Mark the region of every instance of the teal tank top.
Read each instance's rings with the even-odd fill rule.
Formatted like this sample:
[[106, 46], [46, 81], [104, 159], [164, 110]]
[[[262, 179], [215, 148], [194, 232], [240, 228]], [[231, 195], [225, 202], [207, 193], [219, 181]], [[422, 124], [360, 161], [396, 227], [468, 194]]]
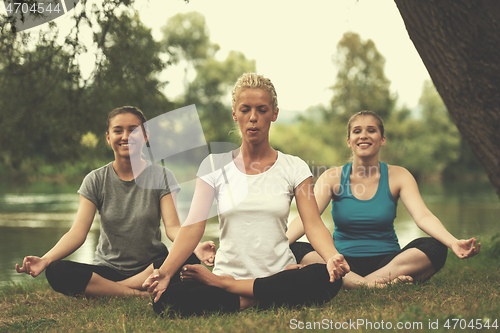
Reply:
[[345, 256], [364, 257], [389, 254], [401, 250], [394, 228], [394, 220], [396, 216], [397, 205], [390, 191], [388, 179], [388, 167], [386, 163], [379, 162], [380, 168], [380, 176], [378, 188], [376, 194], [370, 200], [359, 200], [352, 193], [350, 183], [352, 162], [343, 166], [338, 194], [332, 204], [332, 217], [335, 224], [333, 238], [338, 251]]

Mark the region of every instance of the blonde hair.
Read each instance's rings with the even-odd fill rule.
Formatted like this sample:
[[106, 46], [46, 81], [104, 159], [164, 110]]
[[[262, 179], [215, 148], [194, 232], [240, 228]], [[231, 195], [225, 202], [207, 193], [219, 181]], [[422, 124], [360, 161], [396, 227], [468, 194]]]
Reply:
[[347, 137], [350, 138], [350, 133], [352, 125], [352, 124], [357, 117], [362, 116], [372, 116], [378, 123], [378, 127], [381, 133], [381, 137], [384, 137], [384, 125], [383, 121], [380, 117], [379, 115], [372, 111], [363, 110], [355, 114], [349, 119], [347, 127]]
[[264, 77], [264, 76], [253, 73], [245, 73], [238, 79], [232, 91], [232, 108], [234, 109], [236, 105], [239, 96], [241, 92], [247, 89], [261, 89], [269, 94], [273, 111], [276, 111], [278, 107], [277, 94], [275, 88], [270, 79]]

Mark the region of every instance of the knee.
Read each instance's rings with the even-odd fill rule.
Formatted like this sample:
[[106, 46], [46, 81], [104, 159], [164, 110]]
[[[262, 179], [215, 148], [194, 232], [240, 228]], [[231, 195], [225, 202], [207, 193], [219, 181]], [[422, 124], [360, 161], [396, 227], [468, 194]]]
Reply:
[[434, 244], [433, 258], [431, 258], [431, 261], [434, 269], [436, 273], [444, 266], [447, 258], [448, 249], [445, 245], [438, 241], [434, 239], [432, 239]]
[[63, 275], [64, 268], [64, 264], [59, 260], [51, 263], [46, 267], [45, 271], [45, 275], [47, 280], [51, 286], [55, 291], [62, 292], [59, 290], [59, 286], [61, 286], [63, 281], [62, 280], [61, 276]]
[[270, 304], [281, 305], [286, 304], [290, 306], [318, 304], [322, 304], [329, 301], [336, 296], [342, 285], [342, 280], [337, 280], [332, 283], [325, 264], [311, 264], [301, 269], [284, 271], [269, 277], [265, 278], [256, 279], [254, 285], [254, 294], [257, 299], [264, 304]]
[[[316, 303], [323, 303], [328, 301], [335, 297], [339, 291], [342, 287], [343, 283], [343, 278], [333, 281], [335, 282], [330, 282], [330, 275], [326, 267], [326, 264], [315, 264], [311, 265], [314, 273], [312, 274], [314, 277], [310, 284], [311, 292], [320, 295]], [[321, 292], [323, 289], [323, 293]]]
[[444, 244], [437, 240], [431, 237], [424, 237], [417, 240], [418, 241], [416, 248], [422, 251], [427, 257], [430, 261], [434, 270], [434, 273], [437, 273], [444, 265], [446, 261], [447, 257], [448, 248]]
[[83, 270], [76, 267], [77, 264], [70, 261], [63, 261], [59, 260], [53, 262], [47, 266], [45, 273], [47, 280], [52, 288], [57, 292], [70, 296], [74, 296], [83, 293], [92, 275], [92, 271]]
[[169, 315], [178, 314], [184, 316], [200, 315], [217, 312], [228, 313], [235, 312], [240, 309], [240, 298], [237, 294], [232, 294], [226, 291], [216, 287], [205, 285], [196, 281], [182, 282], [169, 285], [161, 296], [159, 301], [153, 304], [153, 308], [156, 314], [171, 316]]

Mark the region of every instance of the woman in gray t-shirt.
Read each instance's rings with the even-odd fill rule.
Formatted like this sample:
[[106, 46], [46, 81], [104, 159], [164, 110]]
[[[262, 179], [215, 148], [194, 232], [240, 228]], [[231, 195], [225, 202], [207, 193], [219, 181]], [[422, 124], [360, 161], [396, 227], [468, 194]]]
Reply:
[[[169, 253], [166, 247], [161, 241], [160, 218], [164, 221], [166, 235], [173, 241], [181, 227], [175, 207], [176, 194], [180, 188], [174, 176], [170, 170], [141, 159], [142, 147], [147, 139], [144, 125], [146, 118], [138, 108], [127, 106], [113, 110], [109, 115], [106, 126], [106, 140], [114, 152], [115, 160], [104, 166], [89, 173], [85, 178], [79, 190], [80, 202], [74, 224], [52, 249], [42, 257], [30, 256], [25, 257], [21, 267], [16, 263], [17, 273], [25, 273], [35, 277], [45, 270], [47, 279], [54, 290], [67, 295], [84, 294], [88, 296], [113, 295], [117, 296], [130, 295], [150, 296], [142, 288], [143, 277], [139, 273], [148, 275], [161, 265]], [[100, 236], [92, 265], [70, 261], [61, 260], [77, 250], [84, 242], [93, 222], [97, 210], [100, 217]], [[198, 257], [192, 254], [188, 261], [192, 263], [199, 263], [199, 257], [206, 265], [212, 265], [215, 252], [213, 242], [206, 242], [199, 245], [194, 252]]]

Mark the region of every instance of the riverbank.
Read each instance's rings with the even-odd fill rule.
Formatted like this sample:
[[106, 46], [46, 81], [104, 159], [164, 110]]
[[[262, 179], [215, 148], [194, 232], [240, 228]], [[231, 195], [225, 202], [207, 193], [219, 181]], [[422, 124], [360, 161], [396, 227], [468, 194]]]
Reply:
[[107, 298], [93, 299], [65, 297], [52, 291], [46, 281], [41, 280], [31, 284], [16, 284], [0, 290], [0, 332], [92, 332], [96, 331], [115, 332], [273, 332], [331, 330], [370, 332], [391, 329], [400, 332], [432, 331], [437, 332], [465, 332], [476, 331], [481, 326], [484, 332], [496, 332], [500, 326], [500, 236], [496, 236], [496, 241], [485, 243], [479, 255], [469, 260], [459, 260], [449, 251], [448, 260], [445, 266], [437, 275], [427, 282], [407, 285], [392, 285], [383, 290], [360, 289], [356, 290], [343, 290], [329, 303], [318, 307], [294, 309], [280, 308], [265, 311], [249, 310], [234, 314], [219, 314], [187, 318], [162, 318], [155, 315], [149, 299], [133, 298]]

